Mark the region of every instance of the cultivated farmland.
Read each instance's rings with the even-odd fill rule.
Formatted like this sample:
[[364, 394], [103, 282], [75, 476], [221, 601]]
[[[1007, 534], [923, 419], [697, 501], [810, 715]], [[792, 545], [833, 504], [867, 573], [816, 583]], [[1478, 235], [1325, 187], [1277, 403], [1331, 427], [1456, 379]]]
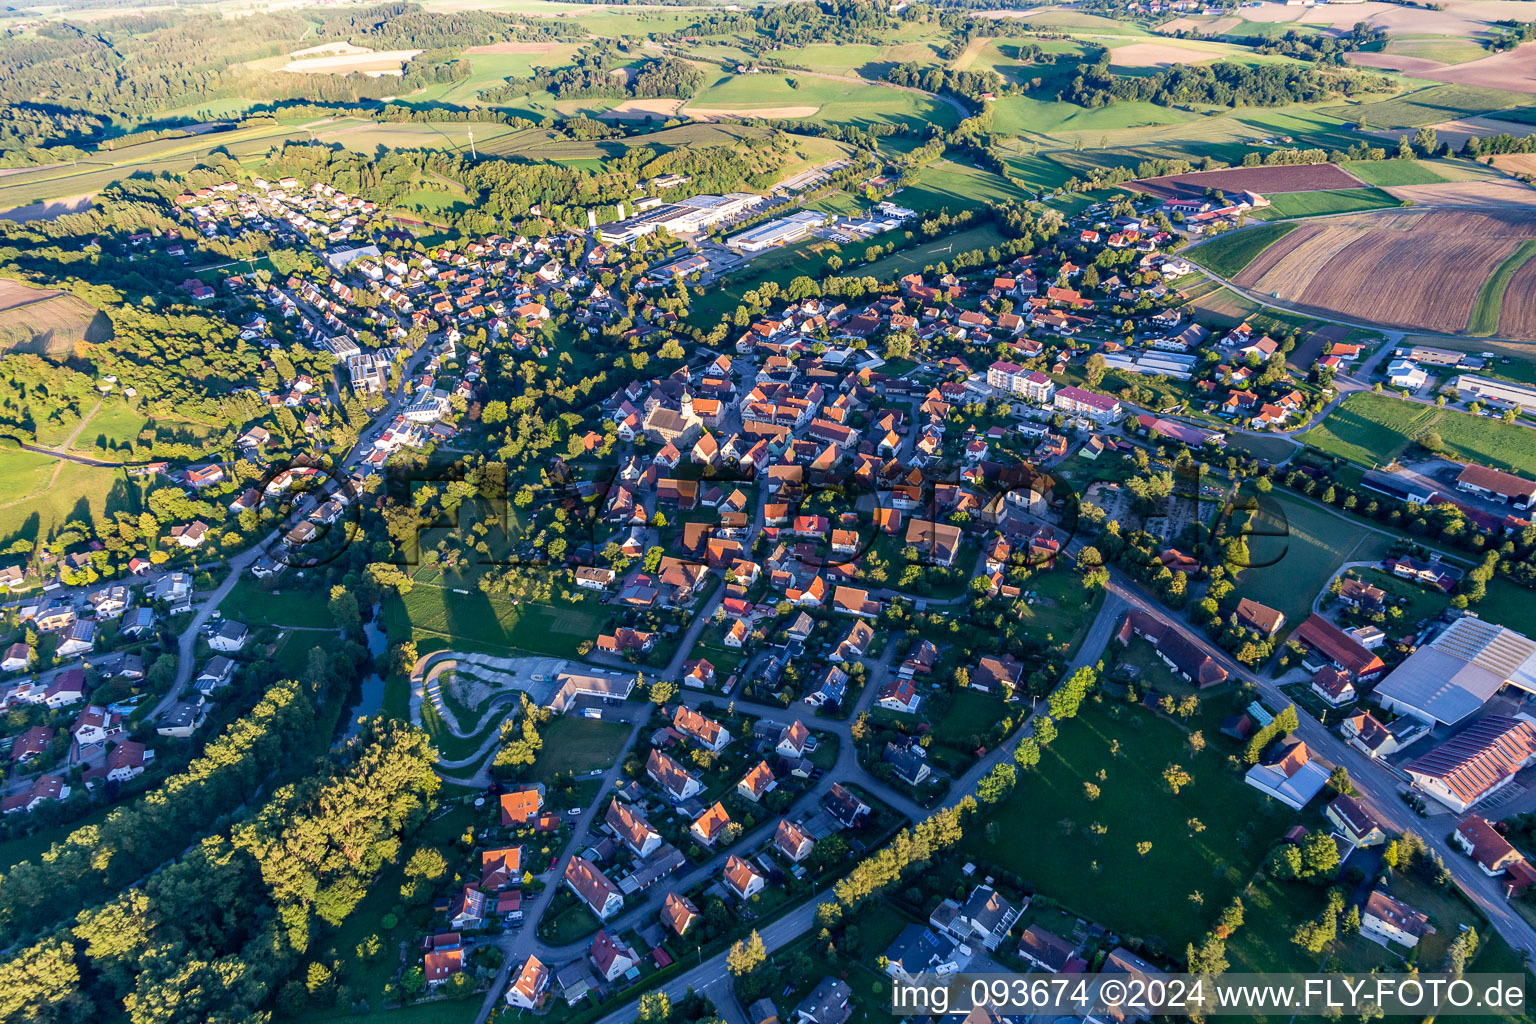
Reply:
[[1237, 285], [1320, 310], [1336, 311], [1370, 321], [1451, 333], [1464, 331], [1485, 279], [1525, 240], [1536, 237], [1536, 213], [1524, 211], [1473, 212], [1434, 210], [1342, 217], [1304, 225], [1269, 252], [1257, 257], [1233, 279]]
[[1439, 68], [1418, 73], [1423, 77], [1461, 85], [1516, 91], [1526, 93], [1536, 93], [1536, 43], [1525, 43], [1516, 48], [1452, 67]]
[[1132, 187], [1151, 195], [1166, 199], [1203, 195], [1207, 189], [1216, 189], [1226, 192], [1251, 191], [1261, 195], [1321, 190], [1361, 188], [1365, 183], [1335, 164], [1317, 164], [1243, 168], [1197, 172], [1144, 179], [1132, 183]]
[[1499, 334], [1519, 338], [1536, 338], [1536, 257], [1530, 242], [1521, 247], [1526, 258], [1512, 273], [1503, 292], [1497, 320]]

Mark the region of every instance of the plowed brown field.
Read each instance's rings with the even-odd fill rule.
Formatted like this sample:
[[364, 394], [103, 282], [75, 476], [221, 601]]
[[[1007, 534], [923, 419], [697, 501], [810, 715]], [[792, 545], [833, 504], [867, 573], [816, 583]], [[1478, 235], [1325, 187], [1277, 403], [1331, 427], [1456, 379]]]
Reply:
[[[1536, 238], [1536, 209], [1487, 212], [1432, 210], [1333, 218], [1292, 245], [1292, 239], [1307, 229], [1299, 229], [1271, 248], [1285, 250], [1275, 260], [1265, 251], [1234, 280], [1241, 287], [1321, 310], [1333, 311], [1373, 322], [1445, 332], [1465, 331], [1470, 313], [1485, 279], [1523, 240]], [[1509, 284], [1508, 297], [1533, 290], [1529, 265]], [[1519, 300], [1510, 317], [1529, 316]]]
[[1510, 338], [1536, 339], [1536, 258], [1528, 261], [1512, 275], [1503, 297], [1500, 309], [1499, 333]]

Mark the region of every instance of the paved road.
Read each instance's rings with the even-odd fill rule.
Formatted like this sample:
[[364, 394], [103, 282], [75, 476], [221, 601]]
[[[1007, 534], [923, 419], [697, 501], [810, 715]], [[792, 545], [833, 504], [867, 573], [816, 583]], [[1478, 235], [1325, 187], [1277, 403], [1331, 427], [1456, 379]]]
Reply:
[[[1076, 655], [1063, 674], [1064, 679], [1082, 666], [1095, 664], [1102, 656], [1126, 605], [1116, 593], [1109, 593], [1106, 598]], [[690, 990], [707, 991], [718, 1009], [723, 1005], [717, 992], [730, 987], [724, 953], [720, 953], [668, 981], [660, 990], [676, 1001]], [[974, 791], [977, 783], [998, 763], [1009, 760], [1021, 739], [1034, 731], [1032, 720], [956, 779], [941, 807], [952, 807]], [[830, 903], [834, 899], [830, 896], [806, 902], [758, 930], [766, 948], [771, 952], [790, 943], [813, 927], [817, 908], [822, 903]], [[626, 1024], [633, 1019], [633, 1011], [626, 1007], [618, 1009], [600, 1020], [597, 1024]], [[861, 780], [861, 784], [868, 786], [871, 780]]]
[[[1346, 767], [1355, 786], [1385, 824], [1399, 832], [1415, 832], [1442, 857], [1458, 886], [1486, 915], [1509, 944], [1529, 957], [1536, 948], [1536, 930], [1508, 906], [1495, 881], [1489, 878], [1464, 854], [1451, 848], [1445, 838], [1455, 823], [1449, 814], [1427, 820], [1419, 817], [1398, 795], [1407, 787], [1385, 766], [1354, 749], [1297, 705], [1299, 727], [1297, 735], [1325, 761]], [[1124, 602], [1174, 627], [1226, 668], [1235, 680], [1253, 682], [1272, 708], [1295, 703], [1273, 681], [1255, 675], [1174, 616], [1118, 570], [1112, 570], [1109, 589]]]

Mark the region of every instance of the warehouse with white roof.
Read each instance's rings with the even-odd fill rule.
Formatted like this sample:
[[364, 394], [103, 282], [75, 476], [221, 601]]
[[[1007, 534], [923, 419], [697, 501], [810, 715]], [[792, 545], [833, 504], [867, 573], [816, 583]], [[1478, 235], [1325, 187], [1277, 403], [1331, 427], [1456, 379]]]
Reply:
[[1512, 630], [1470, 616], [1459, 619], [1435, 639], [1413, 653], [1375, 689], [1374, 697], [1382, 707], [1395, 712], [1411, 715], [1428, 723], [1455, 724], [1479, 709], [1506, 684], [1536, 694], [1536, 642]]

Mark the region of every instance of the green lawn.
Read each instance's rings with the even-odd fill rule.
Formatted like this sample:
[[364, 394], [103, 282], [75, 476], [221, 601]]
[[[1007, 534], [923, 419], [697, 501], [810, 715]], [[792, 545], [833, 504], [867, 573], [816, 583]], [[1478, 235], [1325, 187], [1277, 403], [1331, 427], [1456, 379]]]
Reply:
[[402, 598], [389, 598], [384, 609], [391, 636], [405, 636], [414, 630], [462, 638], [477, 643], [573, 658], [581, 641], [594, 638], [603, 629], [608, 617], [594, 600], [583, 605], [516, 603], [475, 590], [464, 593], [419, 583]]
[[329, 609], [329, 596], [311, 583], [297, 577], [297, 570], [290, 570], [281, 576], [267, 580], [259, 580], [243, 574], [220, 605], [219, 610], [226, 618], [252, 625], [300, 626], [334, 628], [335, 620]]
[[901, 189], [892, 200], [925, 215], [946, 208], [952, 211], [996, 206], [1009, 202], [1021, 202], [1031, 197], [996, 173], [951, 160], [942, 160], [922, 170], [914, 185]]
[[[1001, 828], [971, 827], [962, 845], [967, 852], [1007, 868], [1071, 910], [1126, 936], [1161, 939], [1170, 949], [1181, 950], [1208, 929], [1214, 916], [1249, 878], [1269, 844], [1283, 832], [1294, 816], [1288, 809], [1265, 800], [1225, 763], [1233, 745], [1206, 729], [1208, 745], [1199, 755], [1189, 755], [1183, 729], [1144, 710], [1113, 703], [1089, 704], [1079, 717], [1062, 723], [1059, 737], [1045, 749], [1038, 769], [1021, 773], [1017, 787], [990, 815]], [[1195, 780], [1175, 797], [1161, 782], [1162, 768], [1171, 763], [1183, 764]], [[1091, 780], [1101, 787], [1097, 801], [1086, 800], [1083, 784]], [[1192, 837], [1187, 822], [1198, 816], [1206, 830]], [[1108, 827], [1101, 837], [1088, 832], [1095, 821]], [[1144, 856], [1136, 848], [1141, 841], [1153, 844]]]
[[1426, 163], [1416, 160], [1390, 159], [1379, 161], [1359, 161], [1347, 162], [1341, 165], [1347, 171], [1371, 185], [1386, 187], [1439, 183], [1447, 180]]
[[1277, 436], [1258, 434], [1236, 434], [1229, 437], [1226, 450], [1233, 454], [1245, 454], [1277, 464], [1285, 460], [1297, 450], [1298, 446], [1287, 438]]
[[594, 769], [609, 767], [622, 750], [631, 727], [624, 723], [566, 716], [560, 716], [551, 720], [539, 731], [544, 744], [533, 766], [531, 778], [551, 787], [556, 776], [563, 773], [580, 776]]
[[952, 696], [948, 707], [942, 717], [933, 724], [935, 739], [939, 742], [959, 748], [968, 746], [973, 738], [986, 736], [989, 730], [1005, 714], [1005, 708], [1000, 698], [968, 689], [959, 689]]
[[1275, 194], [1271, 197], [1271, 205], [1254, 215], [1265, 220], [1277, 220], [1398, 207], [1402, 205], [1400, 201], [1377, 188], [1351, 188]]
[[1253, 565], [1238, 576], [1233, 598], [1249, 597], [1286, 613], [1288, 629], [1296, 626], [1309, 615], [1312, 601], [1339, 565], [1345, 561], [1368, 532], [1361, 525], [1276, 490], [1263, 497], [1260, 512], [1251, 523], [1247, 544]]
[[1536, 475], [1536, 451], [1526, 427], [1472, 414], [1404, 401], [1388, 395], [1363, 392], [1352, 394], [1320, 424], [1301, 436], [1302, 440], [1323, 451], [1369, 467], [1387, 463], [1405, 449], [1411, 441], [1430, 431], [1438, 432], [1450, 455], [1529, 476]]
[[1223, 278], [1232, 278], [1267, 248], [1294, 230], [1295, 224], [1277, 223], [1233, 230], [1219, 235], [1208, 241], [1197, 244], [1185, 252], [1189, 259]]
[[924, 267], [952, 261], [955, 255], [978, 249], [985, 250], [1006, 240], [995, 226], [989, 223], [982, 226], [920, 243], [866, 265], [849, 264], [844, 271], [861, 276], [871, 276], [881, 282], [892, 282], [909, 273], [922, 271]]
[[1474, 607], [1478, 615], [1487, 620], [1507, 627], [1528, 636], [1536, 636], [1536, 593], [1504, 577], [1496, 576], [1487, 585], [1485, 599]]
[[1498, 332], [1503, 298], [1513, 275], [1536, 254], [1536, 240], [1526, 240], [1521, 242], [1513, 253], [1503, 261], [1483, 283], [1469, 318], [1468, 332], [1474, 335], [1489, 336]]

